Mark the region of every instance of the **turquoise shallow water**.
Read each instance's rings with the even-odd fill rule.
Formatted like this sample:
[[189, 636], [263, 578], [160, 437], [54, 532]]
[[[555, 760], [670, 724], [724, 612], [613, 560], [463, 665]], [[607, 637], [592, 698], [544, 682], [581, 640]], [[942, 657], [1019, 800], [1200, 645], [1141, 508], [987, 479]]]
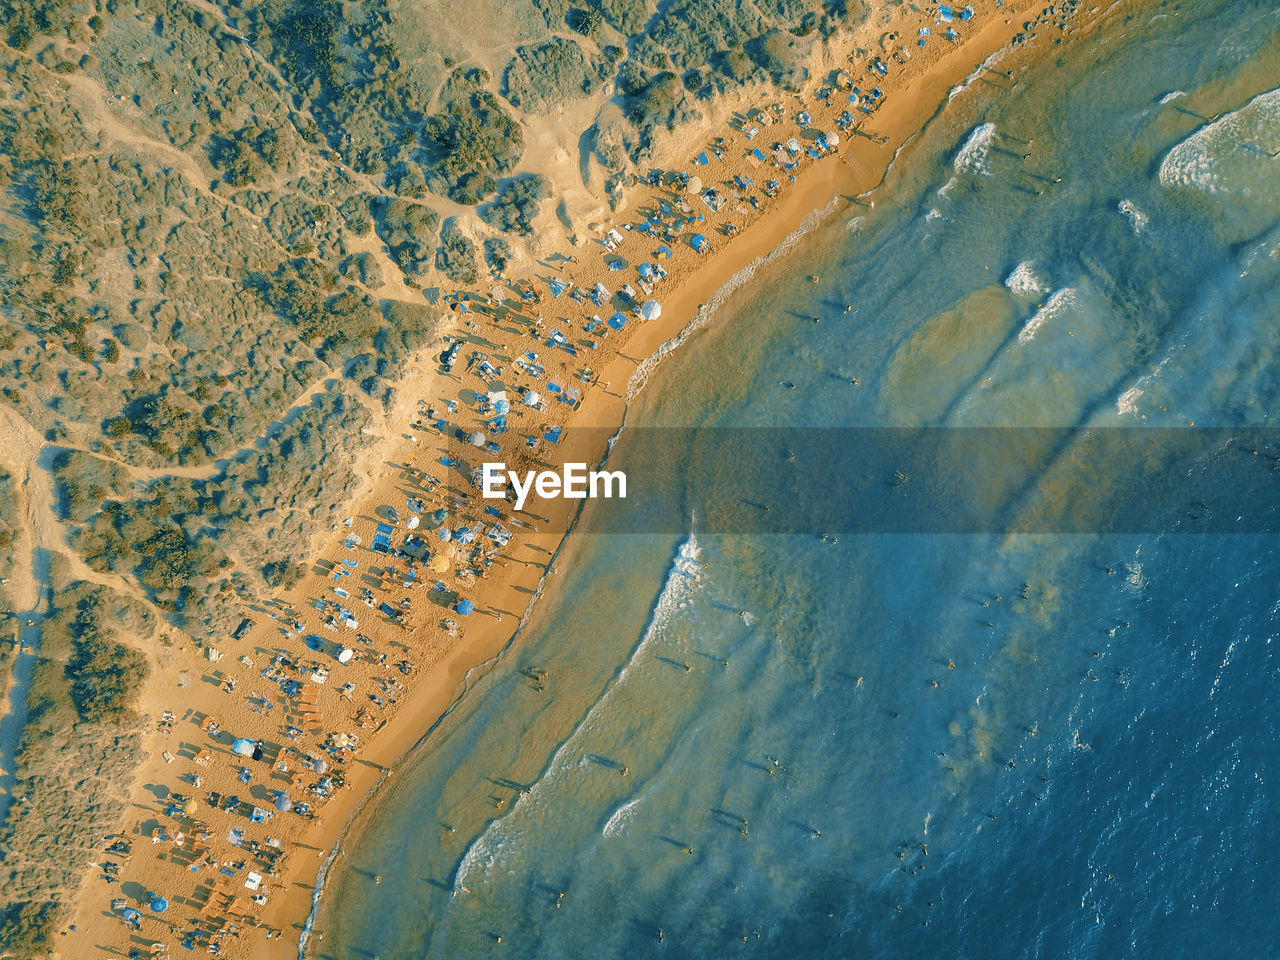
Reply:
[[[706, 528], [693, 491], [677, 491], [689, 528], [662, 534], [582, 534], [571, 539], [553, 589], [516, 645], [470, 691], [377, 801], [376, 815], [330, 878], [313, 953], [329, 957], [1124, 956], [1274, 953], [1263, 919], [1280, 889], [1266, 856], [1275, 839], [1275, 717], [1265, 708], [1276, 679], [1278, 552], [1269, 536], [1164, 534], [749, 536]], [[957, 96], [895, 170], [874, 209], [850, 205], [747, 287], [661, 366], [630, 416], [633, 424], [680, 426], [1270, 426], [1277, 394], [1275, 300], [1280, 272], [1280, 98], [1280, 18], [1263, 4], [1184, 3], [1115, 27], [1002, 86], [979, 83]], [[1064, 500], [1083, 484], [1068, 451], [1030, 478]], [[832, 496], [800, 484], [793, 497]]]

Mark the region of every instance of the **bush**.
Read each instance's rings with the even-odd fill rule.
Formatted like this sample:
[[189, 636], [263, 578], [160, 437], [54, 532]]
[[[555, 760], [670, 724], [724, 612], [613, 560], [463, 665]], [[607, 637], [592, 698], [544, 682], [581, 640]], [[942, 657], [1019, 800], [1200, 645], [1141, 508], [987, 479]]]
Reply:
[[494, 201], [479, 211], [482, 220], [506, 232], [524, 236], [532, 233], [532, 222], [539, 212], [542, 200], [548, 195], [549, 183], [543, 175], [525, 175], [511, 180]]
[[442, 113], [429, 117], [424, 126], [424, 134], [440, 152], [438, 170], [445, 180], [447, 195], [461, 204], [474, 204], [491, 195], [496, 188], [497, 176], [513, 168], [523, 151], [523, 131], [519, 124], [503, 110], [497, 99], [485, 89], [471, 89], [457, 93]]
[[556, 37], [541, 45], [520, 47], [504, 73], [503, 93], [511, 103], [531, 113], [546, 113], [568, 100], [579, 99], [592, 93], [610, 72], [608, 64], [602, 61], [594, 65], [590, 64], [579, 45], [573, 40]]
[[500, 236], [484, 240], [484, 258], [494, 276], [502, 277], [509, 262], [511, 253], [509, 245]]
[[75, 656], [66, 668], [71, 683], [70, 693], [81, 719], [90, 722], [121, 722], [130, 716], [133, 702], [147, 675], [148, 667], [145, 657], [139, 652], [121, 643], [93, 635], [77, 639]]
[[12, 956], [21, 960], [43, 956], [51, 947], [51, 941], [55, 931], [63, 922], [64, 909], [52, 901], [26, 901], [11, 903], [0, 909], [0, 948], [6, 956]]
[[375, 225], [378, 236], [386, 245], [392, 259], [406, 275], [413, 276], [425, 272], [429, 267], [435, 245], [436, 230], [439, 220], [438, 215], [430, 207], [404, 200], [395, 199], [379, 203], [380, 208]]
[[475, 244], [463, 232], [454, 218], [450, 218], [441, 230], [441, 246], [437, 253], [437, 267], [452, 281], [459, 284], [472, 284], [478, 279]]

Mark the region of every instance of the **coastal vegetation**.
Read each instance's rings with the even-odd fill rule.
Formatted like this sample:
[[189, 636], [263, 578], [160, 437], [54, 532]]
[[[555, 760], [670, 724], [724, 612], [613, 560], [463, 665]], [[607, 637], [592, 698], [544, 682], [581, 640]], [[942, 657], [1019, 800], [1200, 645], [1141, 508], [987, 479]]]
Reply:
[[51, 572], [55, 604], [42, 625], [40, 647], [27, 701], [29, 713], [16, 756], [12, 805], [0, 837], [0, 943], [15, 956], [38, 956], [52, 931], [65, 920], [65, 891], [100, 849], [110, 827], [124, 814], [124, 797], [140, 750], [143, 720], [134, 713], [134, 703], [149, 671], [148, 660], [137, 644], [154, 640], [158, 618], [146, 606], [97, 585], [72, 579], [64, 562], [55, 557]]
[[[697, 117], [716, 93], [754, 83], [797, 84], [821, 38], [866, 14], [834, 2], [804, 10], [792, 0], [724, 5], [713, 0], [531, 0], [461, 9], [432, 1], [412, 10], [340, 0], [245, 0], [224, 7], [167, 0], [2, 0], [0, 122], [0, 404], [45, 445], [38, 464], [0, 461], [0, 577], [15, 563], [19, 467], [51, 471], [57, 495], [51, 606], [28, 698], [14, 804], [0, 834], [0, 944], [33, 953], [63, 918], [56, 906], [93, 851], [99, 823], [114, 822], [143, 738], [134, 705], [163, 635], [214, 641], [234, 630], [248, 603], [298, 581], [317, 533], [342, 520], [396, 399], [401, 369], [440, 334], [439, 290], [509, 275], [548, 251], [561, 224], [545, 214], [550, 200], [570, 234], [579, 230], [560, 201], [572, 189], [616, 202], [619, 187], [651, 160], [663, 133]], [[573, 161], [551, 168], [529, 146], [562, 118]]]

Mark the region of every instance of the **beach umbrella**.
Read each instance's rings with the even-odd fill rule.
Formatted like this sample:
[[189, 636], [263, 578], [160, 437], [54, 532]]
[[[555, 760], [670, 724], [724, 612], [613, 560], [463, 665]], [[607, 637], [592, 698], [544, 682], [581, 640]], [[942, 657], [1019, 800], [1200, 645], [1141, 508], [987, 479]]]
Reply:
[[475, 533], [468, 527], [463, 527], [458, 530], [456, 534], [456, 540], [460, 543], [472, 543], [475, 539]]
[[189, 817], [194, 815], [198, 808], [198, 802], [193, 798], [188, 798], [183, 805], [183, 813]]
[[150, 902], [149, 907], [154, 913], [159, 914], [167, 910], [168, 904], [166, 899], [157, 895]]
[[439, 524], [443, 523], [447, 515], [445, 508], [438, 508], [431, 516], [431, 522], [434, 524]]
[[829, 132], [824, 136], [829, 147], [834, 148], [838, 146], [840, 142], [840, 139], [837, 133], [833, 132]]
[[685, 189], [692, 193], [702, 193], [702, 177], [690, 177], [689, 182]]
[[457, 613], [462, 616], [468, 616], [473, 612], [474, 608], [473, 602], [467, 599], [459, 599], [454, 608]]
[[485, 438], [483, 432], [477, 431], [470, 434], [469, 442], [476, 447], [483, 447], [485, 443]]
[[132, 923], [140, 919], [141, 915], [138, 911], [132, 908], [127, 908], [121, 911], [121, 915], [124, 920], [129, 923]]
[[421, 520], [416, 514], [408, 519], [406, 525], [408, 529], [417, 529]]
[[524, 403], [531, 407], [535, 407], [538, 405], [540, 398], [538, 393], [532, 390], [528, 390], [524, 395]]
[[640, 316], [645, 320], [653, 320], [659, 318], [662, 312], [661, 305], [655, 300], [649, 300], [644, 303], [640, 309]]
[[448, 541], [453, 537], [451, 532], [446, 526], [441, 526], [436, 532], [437, 536], [444, 541]]
[[255, 745], [253, 741], [245, 738], [241, 738], [234, 740], [230, 748], [235, 755], [252, 757], [255, 751]]
[[321, 757], [314, 759], [312, 766], [315, 773], [322, 774], [327, 771], [328, 767], [327, 761], [326, 761]]
[[443, 573], [449, 569], [449, 559], [442, 554], [437, 554], [430, 562], [430, 567], [434, 572]]
[[337, 661], [343, 664], [347, 663], [352, 659], [354, 652], [351, 648], [347, 648], [343, 647], [336, 656]]
[[275, 796], [274, 803], [275, 808], [282, 812], [288, 812], [293, 806], [291, 799], [282, 792], [277, 791]]

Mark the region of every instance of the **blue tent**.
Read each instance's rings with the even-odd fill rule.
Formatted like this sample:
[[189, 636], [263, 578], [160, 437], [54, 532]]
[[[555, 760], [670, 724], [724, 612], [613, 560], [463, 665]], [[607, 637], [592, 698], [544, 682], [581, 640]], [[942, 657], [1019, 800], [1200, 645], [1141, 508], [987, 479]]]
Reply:
[[459, 599], [455, 605], [454, 609], [460, 616], [469, 616], [474, 610], [474, 604], [469, 599]]
[[706, 237], [701, 234], [694, 234], [690, 241], [693, 248], [699, 252], [706, 252], [709, 248], [710, 244]]
[[166, 899], [157, 895], [150, 902], [149, 907], [154, 913], [159, 914], [167, 910], [168, 904]]

